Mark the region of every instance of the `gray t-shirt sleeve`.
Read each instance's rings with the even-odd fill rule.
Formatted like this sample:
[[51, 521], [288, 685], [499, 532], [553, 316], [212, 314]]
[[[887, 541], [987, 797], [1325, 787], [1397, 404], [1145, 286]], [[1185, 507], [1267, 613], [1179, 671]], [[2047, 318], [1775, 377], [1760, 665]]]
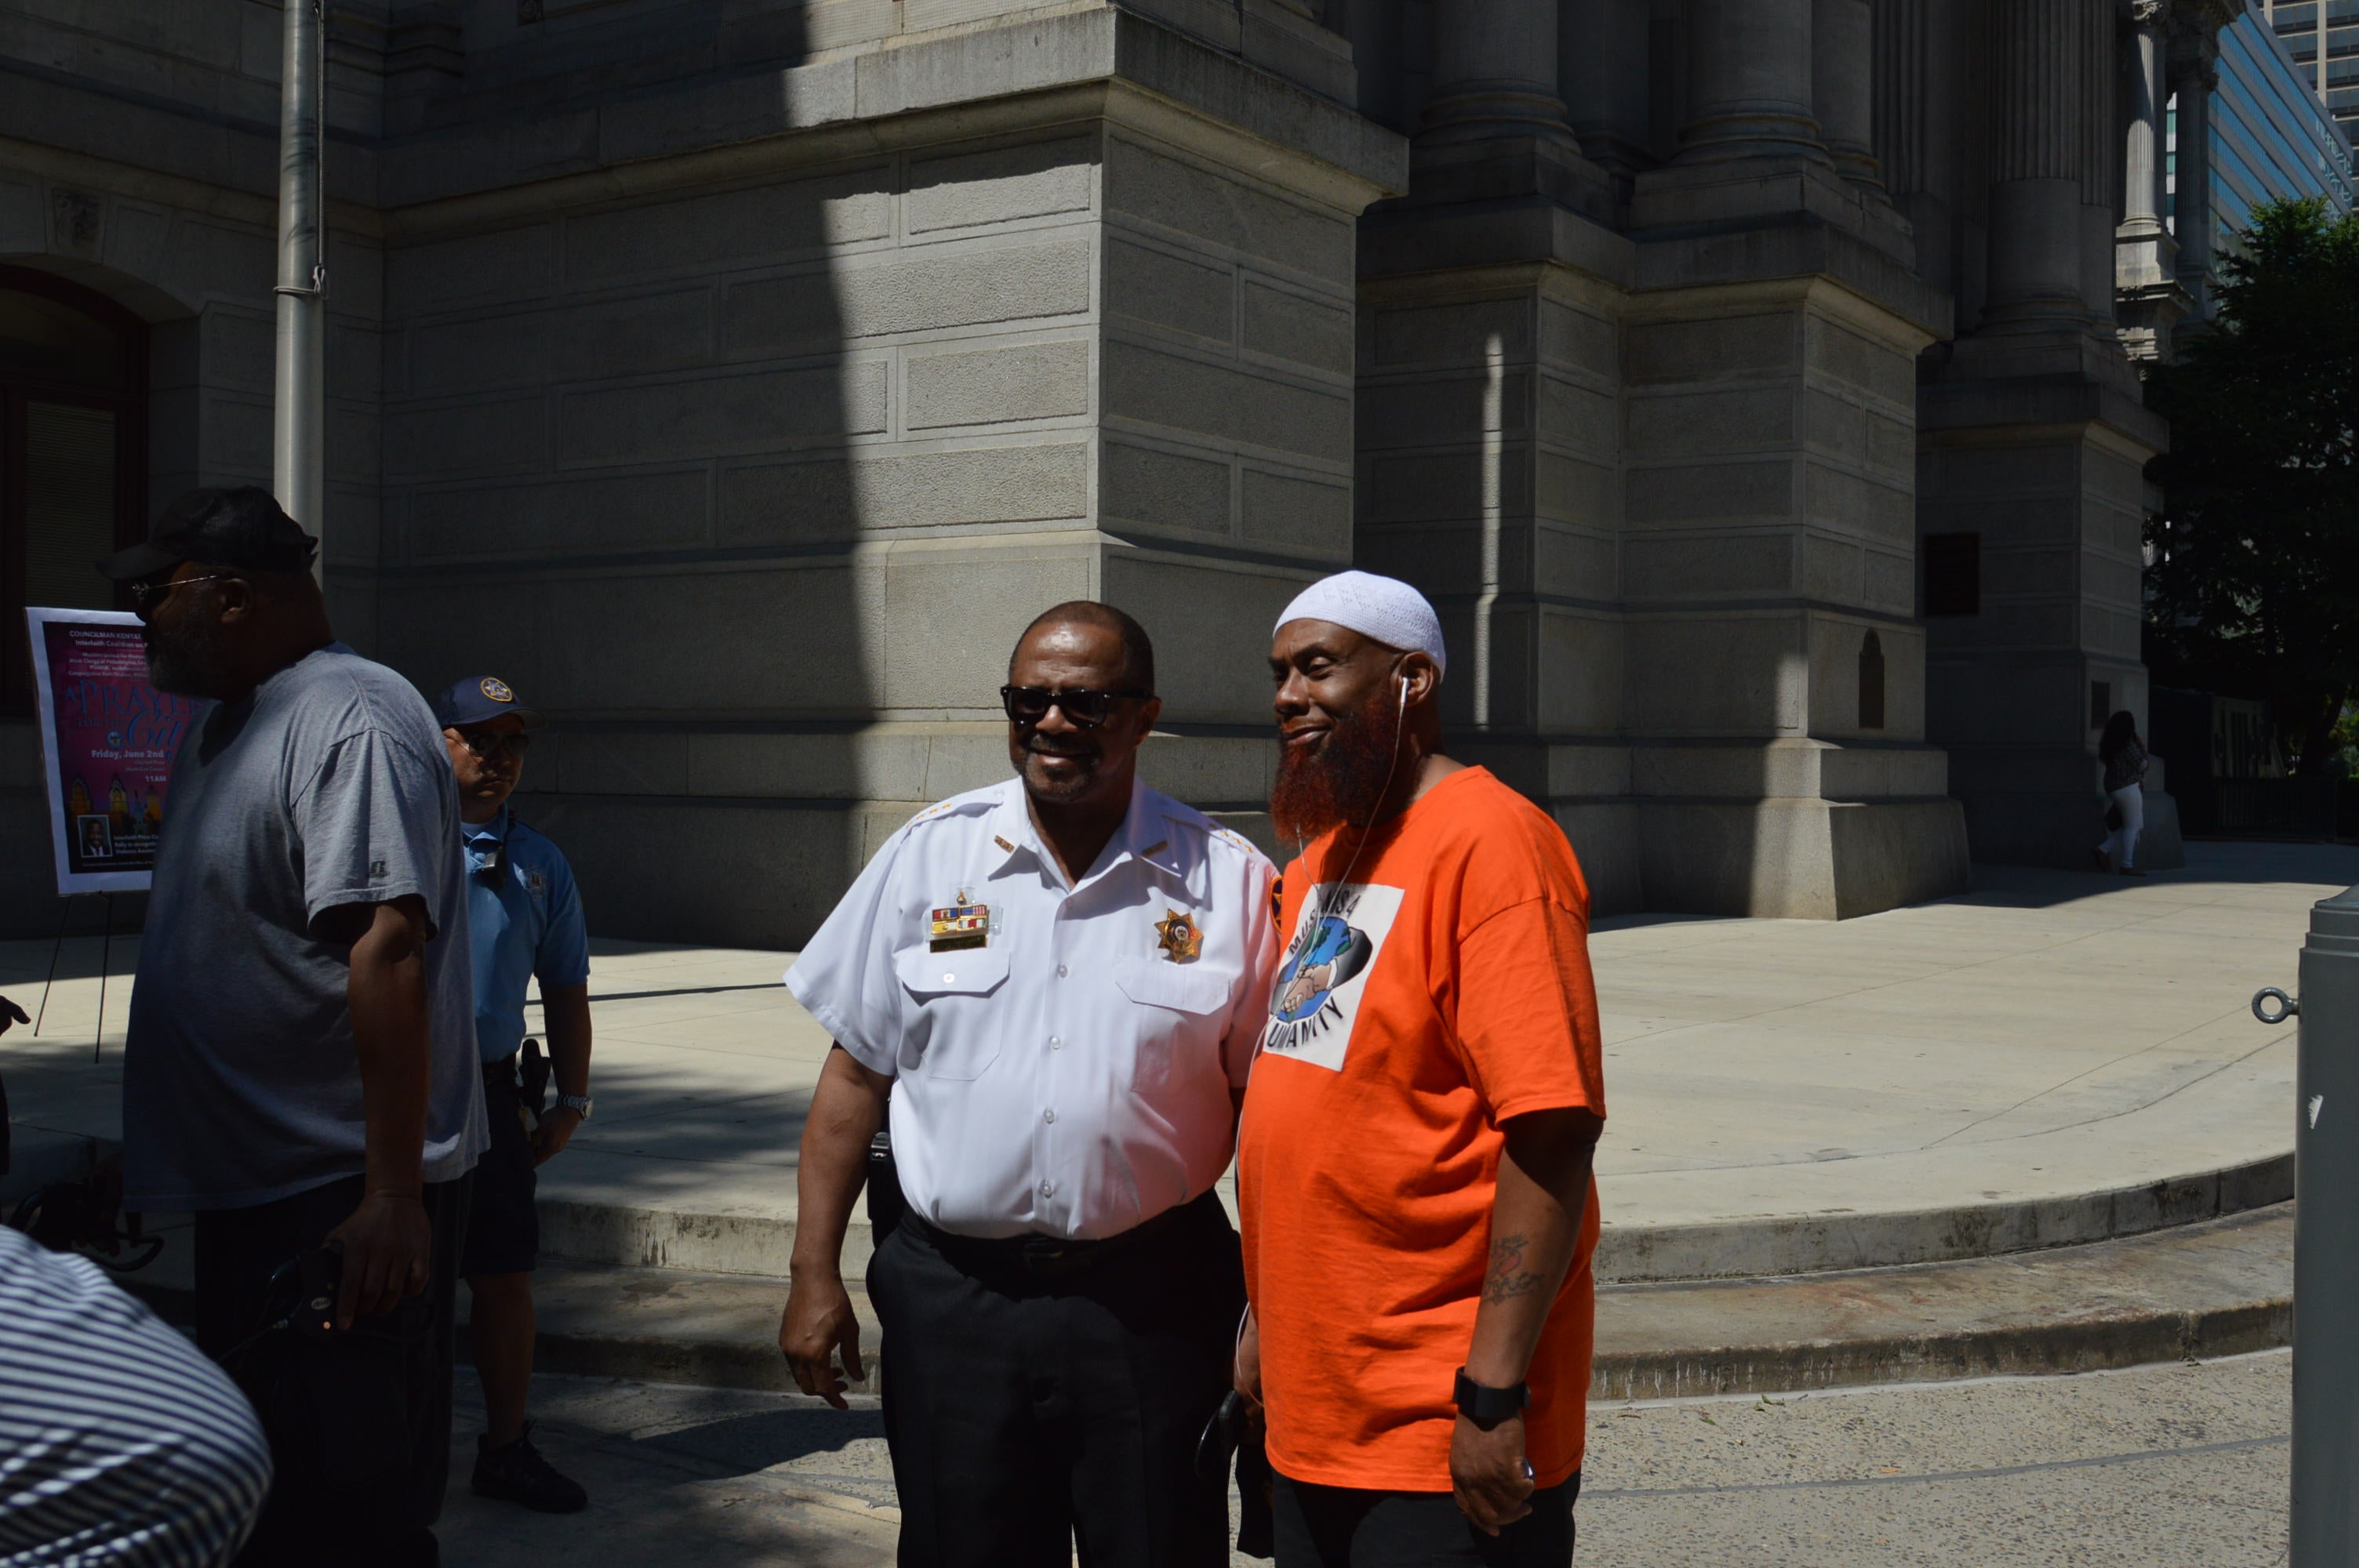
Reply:
[[331, 747], [314, 776], [297, 795], [292, 812], [301, 851], [308, 918], [315, 934], [327, 912], [345, 906], [384, 903], [414, 894], [426, 903], [430, 939], [441, 924], [437, 902], [443, 883], [441, 861], [462, 853], [441, 796], [451, 778], [447, 760], [423, 758], [381, 730], [369, 729], [349, 735]]

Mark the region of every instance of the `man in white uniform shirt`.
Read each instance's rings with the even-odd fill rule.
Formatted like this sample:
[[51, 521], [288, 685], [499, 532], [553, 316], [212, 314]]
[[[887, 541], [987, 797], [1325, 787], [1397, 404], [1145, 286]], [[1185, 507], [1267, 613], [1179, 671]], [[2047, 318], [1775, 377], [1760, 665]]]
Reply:
[[798, 1232], [779, 1342], [802, 1389], [842, 1406], [843, 1369], [862, 1376], [858, 1330], [840, 1273], [842, 1238], [886, 1104], [908, 1215], [875, 1250], [867, 1283], [889, 1350], [883, 1409], [903, 1519], [898, 1561], [907, 1567], [1066, 1568], [1077, 1536], [1087, 1562], [1116, 1568], [1227, 1563], [1225, 1477], [1196, 1474], [1195, 1444], [1223, 1395], [1243, 1297], [1238, 1240], [1212, 1188], [1233, 1157], [1235, 1119], [1277, 954], [1269, 903], [1274, 868], [1251, 844], [1136, 780], [1136, 753], [1158, 717], [1151, 644], [1134, 619], [1103, 604], [1078, 600], [1047, 611], [1019, 639], [1003, 694], [1016, 777], [922, 811], [881, 849], [787, 975], [789, 989], [836, 1040], [814, 1093], [800, 1149]]

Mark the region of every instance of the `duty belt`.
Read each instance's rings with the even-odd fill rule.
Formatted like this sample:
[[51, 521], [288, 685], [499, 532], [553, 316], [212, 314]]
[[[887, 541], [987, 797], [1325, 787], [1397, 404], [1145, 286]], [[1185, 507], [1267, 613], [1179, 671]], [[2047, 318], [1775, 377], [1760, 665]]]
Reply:
[[973, 1238], [943, 1230], [911, 1210], [903, 1217], [939, 1251], [953, 1261], [968, 1260], [986, 1266], [1017, 1266], [1038, 1277], [1061, 1277], [1081, 1273], [1125, 1256], [1153, 1236], [1175, 1227], [1207, 1205], [1218, 1206], [1218, 1195], [1209, 1190], [1196, 1199], [1164, 1211], [1121, 1233], [1101, 1239], [1065, 1238], [1035, 1234], [1005, 1238]]

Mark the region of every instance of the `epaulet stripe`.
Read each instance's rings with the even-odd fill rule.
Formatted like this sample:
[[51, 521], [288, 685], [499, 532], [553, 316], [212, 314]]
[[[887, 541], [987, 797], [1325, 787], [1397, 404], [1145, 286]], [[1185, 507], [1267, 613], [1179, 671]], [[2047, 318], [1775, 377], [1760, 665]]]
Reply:
[[925, 808], [911, 816], [903, 827], [911, 827], [972, 809], [978, 815], [991, 808], [992, 803], [978, 799], [954, 798]]

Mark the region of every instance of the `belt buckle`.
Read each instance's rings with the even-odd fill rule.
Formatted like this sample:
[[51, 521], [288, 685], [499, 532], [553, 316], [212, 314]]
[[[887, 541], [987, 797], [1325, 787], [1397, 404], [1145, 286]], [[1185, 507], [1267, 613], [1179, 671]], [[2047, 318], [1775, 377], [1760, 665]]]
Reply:
[[1050, 1272], [1070, 1256], [1071, 1249], [1068, 1242], [1054, 1238], [1036, 1236], [1025, 1238], [1020, 1249], [1020, 1255], [1027, 1271], [1036, 1273]]

